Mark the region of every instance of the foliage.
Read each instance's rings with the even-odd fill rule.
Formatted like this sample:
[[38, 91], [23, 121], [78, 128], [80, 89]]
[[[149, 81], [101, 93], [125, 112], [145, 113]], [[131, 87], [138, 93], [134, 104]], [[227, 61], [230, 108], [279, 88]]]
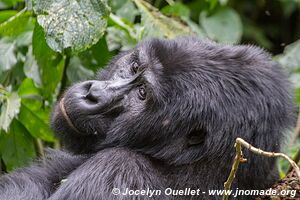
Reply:
[[300, 2], [295, 0], [258, 1], [234, 0], [193, 0], [189, 1], [137, 0], [81, 0], [77, 1], [73, 0], [0, 0], [0, 166], [0, 170], [9, 171], [25, 164], [37, 155], [42, 153], [44, 146], [58, 147], [58, 142], [49, 126], [49, 117], [54, 104], [67, 86], [74, 82], [92, 78], [98, 69], [104, 67], [112, 56], [121, 51], [126, 50], [136, 45], [140, 40], [151, 37], [172, 38], [182, 35], [192, 35], [203, 38], [207, 37], [219, 42], [235, 44], [240, 43], [250, 43], [259, 45], [277, 54], [283, 53], [275, 57], [285, 68], [289, 72], [291, 79], [295, 86], [295, 93], [300, 104], [300, 41], [296, 41], [300, 35], [300, 23], [295, 23], [300, 17]]

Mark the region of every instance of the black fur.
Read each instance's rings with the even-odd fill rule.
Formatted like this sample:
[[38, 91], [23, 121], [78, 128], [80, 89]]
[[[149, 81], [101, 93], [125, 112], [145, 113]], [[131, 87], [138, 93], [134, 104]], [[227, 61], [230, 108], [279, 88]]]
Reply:
[[[111, 189], [116, 187], [122, 190], [126, 188], [135, 189], [164, 189], [170, 187], [174, 189], [196, 188], [206, 192], [210, 189], [221, 189], [229, 173], [235, 152], [233, 145], [236, 138], [240, 136], [255, 146], [268, 151], [280, 151], [281, 145], [286, 138], [286, 131], [294, 121], [294, 107], [291, 99], [289, 83], [279, 67], [266, 52], [256, 47], [223, 45], [208, 41], [201, 41], [195, 38], [184, 37], [173, 40], [152, 39], [141, 43], [134, 49], [120, 54], [104, 70], [100, 71], [96, 80], [78, 83], [67, 90], [64, 96], [64, 104], [67, 116], [75, 127], [75, 130], [67, 121], [60, 106], [56, 106], [52, 116], [52, 126], [68, 150], [77, 154], [91, 155], [87, 161], [71, 155], [70, 160], [63, 158], [54, 161], [45, 160], [51, 164], [41, 167], [32, 166], [4, 176], [0, 180], [0, 194], [6, 194], [1, 199], [70, 199], [104, 199], [221, 199], [221, 196], [208, 196], [207, 193], [199, 196], [155, 196], [151, 198], [144, 196], [112, 196]], [[278, 178], [275, 159], [261, 157], [244, 150], [248, 162], [240, 167], [232, 188], [247, 189], [266, 189]], [[53, 186], [64, 177], [68, 180], [63, 182], [56, 190]], [[48, 181], [41, 182], [39, 174], [43, 174]], [[241, 196], [237, 199], [253, 199], [248, 196]]]

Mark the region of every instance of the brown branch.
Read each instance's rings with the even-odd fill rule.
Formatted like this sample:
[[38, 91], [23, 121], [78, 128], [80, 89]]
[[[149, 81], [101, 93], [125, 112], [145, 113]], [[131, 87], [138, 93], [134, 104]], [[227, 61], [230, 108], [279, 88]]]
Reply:
[[[235, 145], [236, 152], [236, 156], [235, 156], [233, 165], [227, 180], [224, 184], [224, 190], [230, 190], [232, 183], [235, 177], [236, 173], [238, 169], [239, 163], [242, 161], [244, 161], [243, 156], [241, 149], [241, 145], [240, 144], [236, 142]], [[228, 197], [227, 192], [225, 192], [222, 199], [224, 200], [228, 200]]]
[[[280, 157], [286, 159], [291, 165], [294, 169], [296, 174], [299, 178], [300, 180], [300, 170], [297, 164], [290, 158], [286, 155], [282, 153], [268, 152], [262, 150], [251, 145], [244, 140], [240, 138], [237, 138], [235, 143], [236, 153], [236, 154], [232, 168], [227, 180], [226, 181], [224, 184], [224, 190], [230, 190], [232, 183], [236, 175], [236, 172], [240, 163], [241, 162], [245, 161], [242, 154], [241, 147], [242, 146], [246, 148], [252, 152], [256, 154], [261, 155], [268, 157]], [[224, 200], [228, 200], [228, 197], [227, 192], [225, 192], [222, 199]]]

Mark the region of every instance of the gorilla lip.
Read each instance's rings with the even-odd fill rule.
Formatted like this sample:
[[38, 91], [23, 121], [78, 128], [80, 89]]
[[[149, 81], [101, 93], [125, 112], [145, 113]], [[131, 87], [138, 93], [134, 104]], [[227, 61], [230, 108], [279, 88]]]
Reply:
[[64, 104], [64, 98], [62, 98], [59, 103], [59, 106], [62, 113], [68, 124], [72, 129], [78, 133], [80, 133], [79, 131], [73, 124], [66, 111]]

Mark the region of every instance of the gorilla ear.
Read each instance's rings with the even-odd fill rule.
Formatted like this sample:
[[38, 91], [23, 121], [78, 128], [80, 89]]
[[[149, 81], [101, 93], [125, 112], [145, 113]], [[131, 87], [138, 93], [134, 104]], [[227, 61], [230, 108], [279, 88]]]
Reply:
[[197, 145], [204, 143], [207, 133], [205, 129], [201, 128], [202, 129], [196, 129], [191, 131], [187, 137], [188, 146], [192, 146]]

